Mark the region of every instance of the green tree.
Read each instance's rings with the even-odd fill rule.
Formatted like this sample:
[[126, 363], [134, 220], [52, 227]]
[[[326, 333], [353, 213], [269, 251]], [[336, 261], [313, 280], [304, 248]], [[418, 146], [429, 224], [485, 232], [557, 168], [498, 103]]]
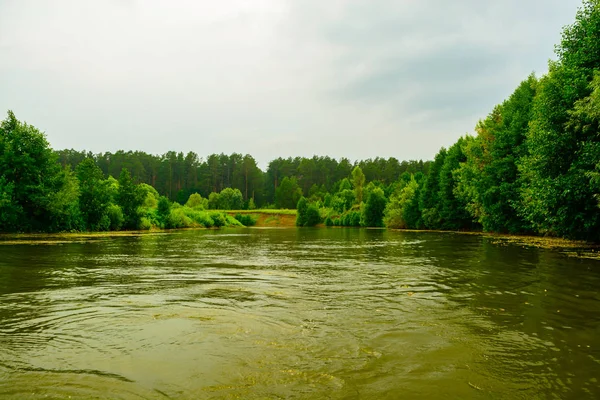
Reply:
[[315, 226], [319, 224], [321, 221], [320, 213], [319, 212], [319, 208], [313, 203], [312, 203], [308, 205], [308, 206], [305, 213], [305, 219], [304, 226], [309, 227]]
[[213, 210], [219, 208], [220, 201], [220, 197], [219, 193], [213, 192], [209, 193], [208, 202], [209, 209]]
[[[0, 227], [0, 231], [18, 230], [29, 231], [41, 231], [70, 229], [70, 226], [60, 226], [56, 221], [63, 220], [64, 215], [52, 215], [56, 212], [63, 214], [52, 201], [57, 199], [58, 194], [65, 185], [71, 185], [67, 174], [63, 172], [57, 161], [57, 157], [50, 147], [44, 135], [33, 126], [18, 121], [12, 111], [8, 111], [7, 118], [0, 123], [0, 178], [3, 182], [4, 212], [9, 213], [1, 218], [8, 224]], [[18, 227], [11, 221], [18, 220]]]
[[93, 231], [100, 230], [106, 230], [110, 227], [106, 224], [106, 215], [107, 209], [111, 201], [110, 193], [107, 186], [108, 184], [103, 175], [101, 170], [92, 158], [86, 158], [76, 167], [76, 175], [78, 179], [80, 192], [79, 203], [83, 221], [86, 229]]
[[441, 220], [441, 228], [450, 230], [469, 229], [474, 227], [472, 219], [466, 208], [466, 203], [456, 196], [455, 192], [457, 184], [456, 175], [461, 163], [466, 162], [466, 157], [462, 150], [466, 143], [473, 138], [468, 137], [461, 138], [453, 145], [449, 148], [440, 172], [439, 179], [439, 213]]
[[397, 228], [401, 229], [412, 228], [416, 228], [420, 217], [418, 206], [418, 193], [419, 185], [414, 177], [415, 176], [411, 176], [411, 180], [391, 196], [390, 201], [388, 202], [384, 212], [384, 223], [389, 228]]
[[345, 189], [335, 194], [331, 201], [331, 205], [337, 212], [342, 213], [346, 211], [351, 209], [356, 200], [355, 193], [353, 190]]
[[303, 195], [299, 200], [297, 204], [297, 209], [296, 226], [300, 227], [305, 225], [306, 221], [308, 205], [306, 198]]
[[582, 114], [587, 97], [593, 96], [594, 71], [600, 64], [600, 4], [595, 0], [584, 1], [574, 24], [564, 29], [561, 44], [557, 47], [558, 61], [550, 64], [549, 73], [540, 80], [527, 136], [528, 155], [522, 159], [519, 165], [523, 183], [521, 191], [520, 213], [538, 233], [557, 235], [575, 239], [600, 240], [600, 216], [598, 212], [594, 186], [590, 179], [600, 157], [598, 128], [591, 127], [582, 129], [587, 124]]
[[203, 198], [200, 194], [196, 193], [192, 193], [189, 197], [185, 205], [188, 207], [201, 210], [205, 210], [209, 208], [208, 201], [208, 199]]
[[375, 187], [368, 195], [366, 203], [364, 205], [361, 216], [361, 225], [368, 227], [384, 227], [383, 216], [387, 201], [384, 192], [380, 187]]
[[19, 231], [19, 222], [23, 214], [23, 208], [17, 204], [13, 197], [14, 187], [14, 183], [7, 183], [5, 177], [0, 177], [0, 231]]
[[[594, 79], [590, 85], [592, 92], [590, 95], [576, 102], [573, 110], [569, 111], [570, 117], [568, 124], [574, 131], [585, 136], [597, 134], [600, 132], [600, 70], [594, 72]], [[593, 159], [599, 160], [594, 170], [588, 171], [587, 175], [590, 179], [590, 188], [594, 193], [600, 204], [600, 157], [598, 144], [593, 142], [585, 144], [584, 151], [590, 161], [593, 162]]]
[[43, 229], [51, 232], [68, 231], [79, 231], [85, 229], [83, 220], [80, 211], [79, 203], [78, 199], [80, 194], [78, 180], [68, 166], [67, 169], [61, 170], [59, 179], [62, 183], [60, 189], [49, 194], [48, 210], [49, 216], [49, 220]]
[[123, 214], [124, 221], [122, 226], [126, 229], [137, 229], [140, 221], [141, 216], [138, 209], [142, 206], [146, 194], [142, 188], [135, 184], [129, 172], [126, 168], [123, 168], [120, 173], [118, 182], [119, 186], [116, 200]]
[[430, 170], [420, 194], [419, 203], [419, 207], [421, 211], [423, 222], [426, 228], [431, 229], [441, 229], [440, 200], [440, 175], [447, 153], [446, 149], [442, 148], [436, 155], [432, 164]]
[[165, 196], [160, 196], [159, 199], [157, 209], [157, 215], [159, 222], [163, 228], [170, 228], [169, 223], [169, 219], [171, 211], [171, 203], [169, 199]]
[[243, 208], [244, 202], [243, 196], [240, 190], [231, 188], [226, 188], [221, 191], [219, 195], [218, 208], [222, 210], [239, 210]]
[[302, 191], [295, 177], [289, 178], [285, 177], [277, 188], [275, 192], [275, 196], [276, 206], [279, 208], [293, 209], [297, 204], [299, 200], [302, 195]]
[[363, 190], [365, 183], [365, 176], [362, 170], [358, 165], [352, 170], [352, 183], [354, 188], [356, 199], [356, 201], [359, 205], [363, 200]]
[[467, 210], [475, 220], [482, 224], [484, 231], [507, 232], [513, 233], [527, 232], [530, 228], [528, 223], [518, 214], [519, 204], [518, 200], [522, 182], [518, 170], [518, 164], [521, 158], [527, 154], [526, 137], [532, 114], [532, 107], [536, 92], [537, 79], [532, 75], [522, 82], [509, 99], [499, 106], [484, 120], [479, 122], [476, 129], [478, 135], [475, 139], [467, 141], [462, 147], [467, 160], [461, 164], [455, 176], [457, 183], [454, 193], [464, 203]]

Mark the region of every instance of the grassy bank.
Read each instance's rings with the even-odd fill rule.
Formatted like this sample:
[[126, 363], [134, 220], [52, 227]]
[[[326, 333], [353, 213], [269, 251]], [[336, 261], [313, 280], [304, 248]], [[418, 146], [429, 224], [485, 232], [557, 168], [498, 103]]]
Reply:
[[296, 227], [296, 210], [284, 209], [279, 210], [275, 209], [265, 209], [263, 210], [237, 210], [227, 211], [228, 215], [234, 217], [239, 214], [252, 218], [256, 223], [252, 226], [261, 227]]
[[257, 214], [278, 215], [291, 215], [296, 216], [297, 212], [297, 209], [256, 209], [254, 210], [227, 210], [227, 213], [232, 215], [239, 214]]

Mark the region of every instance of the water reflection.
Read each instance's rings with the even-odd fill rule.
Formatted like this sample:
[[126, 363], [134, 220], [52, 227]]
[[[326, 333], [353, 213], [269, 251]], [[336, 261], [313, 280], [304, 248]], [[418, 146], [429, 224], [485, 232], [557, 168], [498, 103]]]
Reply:
[[48, 245], [2, 245], [0, 251], [0, 398], [40, 397], [179, 398], [579, 398], [600, 396], [596, 377], [600, 375], [600, 296], [600, 271], [593, 261], [570, 259], [554, 252], [497, 244], [478, 236], [354, 229], [242, 229], [236, 230], [179, 232]]

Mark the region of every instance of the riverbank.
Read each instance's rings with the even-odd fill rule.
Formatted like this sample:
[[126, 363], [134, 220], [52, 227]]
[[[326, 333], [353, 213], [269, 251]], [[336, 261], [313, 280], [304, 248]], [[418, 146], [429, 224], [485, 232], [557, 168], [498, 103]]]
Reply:
[[420, 230], [398, 229], [394, 229], [395, 231], [412, 232], [430, 232], [452, 234], [480, 236], [489, 239], [492, 243], [505, 246], [510, 244], [519, 246], [540, 248], [558, 251], [566, 255], [571, 257], [595, 259], [600, 260], [600, 244], [566, 239], [562, 238], [511, 234], [504, 234], [487, 232], [465, 231]]
[[[500, 246], [514, 245], [526, 247], [542, 248], [556, 251], [571, 257], [600, 260], [600, 244], [571, 240], [560, 238], [504, 234], [481, 232], [457, 231], [422, 230], [389, 230], [393, 231], [427, 233], [438, 233], [464, 235], [474, 235], [483, 237]], [[99, 240], [104, 238], [164, 234], [174, 231], [202, 229], [208, 228], [185, 228], [170, 230], [154, 229], [147, 230], [96, 232], [50, 233], [34, 233], [0, 234], [0, 245], [23, 244], [58, 244]], [[228, 215], [233, 216], [237, 214], [248, 215], [257, 220], [254, 227], [281, 228], [295, 228], [296, 210], [267, 210], [237, 210], [225, 211]], [[327, 229], [347, 229], [342, 227], [331, 227]], [[323, 224], [317, 228], [326, 228]]]
[[[153, 228], [148, 230], [86, 232], [39, 233], [10, 233], [0, 234], [0, 245], [23, 244], [58, 244], [81, 241], [89, 241], [114, 237], [121, 237], [160, 234], [165, 234], [171, 231], [206, 229], [219, 229], [215, 228], [189, 227], [191, 228], [165, 229], [161, 229]], [[295, 227], [296, 215], [296, 210], [273, 210], [268, 209], [264, 210], [228, 210], [224, 212], [233, 217], [237, 214], [249, 215], [256, 219], [255, 227], [273, 227], [288, 228]]]
[[247, 215], [256, 220], [255, 227], [296, 227], [296, 210], [284, 209], [277, 210], [265, 209], [263, 210], [236, 210], [226, 211], [228, 215], [233, 217], [237, 214]]

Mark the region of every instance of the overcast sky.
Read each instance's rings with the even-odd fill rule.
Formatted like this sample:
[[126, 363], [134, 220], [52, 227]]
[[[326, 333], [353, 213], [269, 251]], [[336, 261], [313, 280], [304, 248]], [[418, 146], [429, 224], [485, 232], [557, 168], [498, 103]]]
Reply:
[[17, 117], [43, 130], [54, 149], [71, 148], [94, 151], [139, 150], [161, 154], [169, 150], [197, 152], [202, 158], [211, 153], [252, 153], [262, 168], [275, 157], [325, 155], [353, 160], [381, 156], [402, 159], [432, 159], [440, 147], [450, 145], [460, 136], [468, 132], [531, 73], [544, 74], [563, 26], [572, 23], [581, 0], [221, 0], [160, 0], [0, 0], [0, 113], [12, 108]]

